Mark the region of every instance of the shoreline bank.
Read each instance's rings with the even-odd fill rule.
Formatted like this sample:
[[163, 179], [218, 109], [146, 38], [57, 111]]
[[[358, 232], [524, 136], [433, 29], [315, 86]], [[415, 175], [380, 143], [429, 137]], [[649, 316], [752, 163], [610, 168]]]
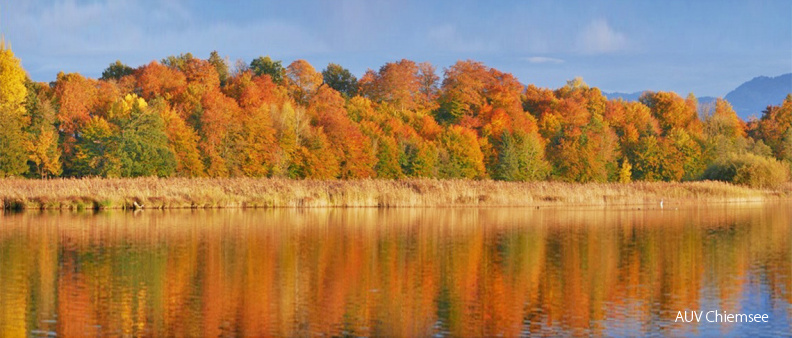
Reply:
[[117, 179], [88, 178], [42, 180], [0, 179], [0, 209], [12, 210], [157, 209], [222, 208], [270, 208], [281, 207], [300, 208], [323, 207], [490, 207], [605, 206], [658, 206], [662, 200], [665, 207], [679, 206], [688, 203], [729, 203], [760, 202], [792, 198], [792, 184], [788, 183], [776, 190], [761, 190], [714, 181], [687, 182], [579, 183], [549, 182], [517, 182], [425, 179], [324, 181], [306, 180], [241, 178], [214, 179], [206, 178], [139, 178]]

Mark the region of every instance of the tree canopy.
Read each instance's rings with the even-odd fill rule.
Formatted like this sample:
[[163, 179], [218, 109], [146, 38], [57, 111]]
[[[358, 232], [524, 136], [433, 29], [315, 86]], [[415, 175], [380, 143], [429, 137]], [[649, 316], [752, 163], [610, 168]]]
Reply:
[[741, 121], [728, 102], [720, 98], [709, 108], [699, 105], [694, 96], [683, 97], [673, 92], [647, 92], [636, 103], [609, 99], [578, 77], [557, 90], [523, 85], [512, 75], [473, 60], [459, 61], [438, 74], [433, 64], [402, 59], [365, 72], [359, 80], [347, 69], [332, 62], [320, 73], [307, 60], [294, 60], [287, 67], [265, 55], [231, 72], [225, 59], [215, 50], [204, 60], [187, 53], [168, 57], [134, 68], [117, 61], [109, 65], [98, 80], [75, 73], [60, 73], [51, 85], [28, 80], [19, 60], [4, 44], [0, 51], [0, 176], [55, 177], [107, 176], [240, 176], [332, 179], [426, 177], [530, 181], [547, 179], [577, 182], [669, 181], [718, 179], [764, 187], [787, 179], [792, 160], [792, 94], [781, 105], [767, 107], [758, 121]]

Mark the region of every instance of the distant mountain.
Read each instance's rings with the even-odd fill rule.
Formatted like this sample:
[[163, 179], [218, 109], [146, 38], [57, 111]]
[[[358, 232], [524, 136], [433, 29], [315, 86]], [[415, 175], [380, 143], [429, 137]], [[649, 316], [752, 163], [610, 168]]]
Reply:
[[[792, 73], [773, 77], [760, 76], [742, 84], [724, 97], [733, 107], [738, 116], [745, 120], [753, 116], [757, 117], [761, 117], [762, 111], [769, 105], [780, 105], [788, 94], [792, 94]], [[602, 93], [609, 99], [616, 99], [620, 98], [626, 101], [637, 101], [644, 92], [624, 93], [615, 92], [613, 93]], [[717, 99], [714, 97], [705, 96], [697, 98], [699, 105], [704, 105], [713, 103]]]
[[792, 93], [792, 73], [790, 73], [774, 77], [761, 76], [744, 83], [726, 95], [725, 99], [731, 103], [736, 113], [742, 118], [747, 120], [751, 116], [761, 117], [761, 113], [769, 105], [780, 105], [788, 94]]
[[[624, 93], [615, 92], [613, 93], [602, 93], [609, 99], [618, 99], [620, 98], [626, 101], [637, 101], [644, 92]], [[716, 101], [715, 97], [704, 96], [702, 97], [697, 97], [698, 103], [701, 104], [709, 104]]]

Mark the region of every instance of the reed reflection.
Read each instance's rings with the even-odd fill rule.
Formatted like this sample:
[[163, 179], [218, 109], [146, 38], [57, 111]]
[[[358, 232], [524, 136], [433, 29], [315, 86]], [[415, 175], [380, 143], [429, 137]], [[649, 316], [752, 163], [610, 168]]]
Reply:
[[[792, 299], [792, 249], [789, 205], [757, 207], [716, 207], [682, 210], [642, 210], [411, 209], [397, 210], [361, 209], [185, 211], [87, 214], [59, 213], [0, 215], [0, 331], [9, 336], [54, 333], [67, 336], [119, 335], [194, 336], [198, 335], [297, 336], [318, 334], [347, 335], [425, 336], [440, 333], [468, 335], [574, 334], [686, 334], [699, 332], [697, 326], [673, 322], [677, 312], [713, 306], [733, 313], [759, 305], [789, 318]], [[781, 320], [772, 329], [784, 330]], [[724, 332], [740, 328], [724, 325]]]

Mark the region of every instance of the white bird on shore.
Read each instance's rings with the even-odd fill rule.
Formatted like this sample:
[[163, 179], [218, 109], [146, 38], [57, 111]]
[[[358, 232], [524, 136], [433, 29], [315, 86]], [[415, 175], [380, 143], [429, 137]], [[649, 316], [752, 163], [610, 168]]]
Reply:
[[663, 199], [661, 199], [660, 204], [660, 208], [663, 209]]

